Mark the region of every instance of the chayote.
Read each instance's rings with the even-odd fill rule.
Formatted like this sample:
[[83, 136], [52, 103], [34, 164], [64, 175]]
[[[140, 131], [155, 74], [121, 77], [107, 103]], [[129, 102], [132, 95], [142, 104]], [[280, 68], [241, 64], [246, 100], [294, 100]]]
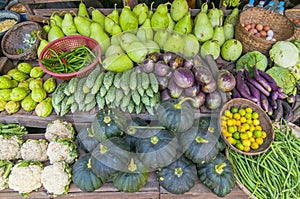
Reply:
[[11, 100], [16, 101], [20, 101], [24, 99], [30, 92], [31, 91], [27, 88], [23, 87], [15, 87], [17, 88], [13, 88], [10, 94], [10, 96]]
[[44, 77], [42, 76], [46, 73], [42, 70], [43, 69], [38, 66], [35, 67], [33, 67], [30, 72], [30, 77], [37, 78], [39, 78]]
[[55, 90], [56, 86], [56, 80], [52, 77], [48, 78], [44, 83], [43, 86], [44, 90], [48, 93], [51, 93]]
[[18, 87], [25, 87], [29, 89], [29, 85], [30, 81], [34, 79], [35, 78], [29, 78], [26, 80], [21, 81], [18, 83]]
[[7, 75], [11, 76], [12, 78], [13, 79], [17, 81], [22, 81], [28, 79], [29, 77], [28, 75], [22, 72], [15, 68], [16, 69], [12, 69], [7, 72]]
[[26, 111], [33, 111], [36, 107], [38, 103], [33, 100], [31, 96], [32, 95], [27, 95], [21, 102], [21, 107]]
[[5, 109], [8, 114], [12, 114], [18, 112], [20, 109], [20, 102], [18, 101], [10, 101], [6, 103], [5, 108]]
[[0, 111], [4, 111], [5, 110], [5, 106], [7, 102], [3, 100], [0, 100]]
[[32, 89], [31, 95], [32, 99], [36, 102], [40, 102], [44, 100], [45, 99], [47, 95], [45, 90], [44, 89], [39, 87], [36, 87]]
[[13, 89], [1, 89], [0, 92], [0, 100], [6, 101], [10, 101], [11, 100], [10, 95], [10, 94], [12, 90]]
[[44, 87], [43, 86], [43, 79], [41, 78], [36, 78], [32, 80], [29, 82], [29, 89], [32, 90], [37, 87], [40, 88]]
[[16, 82], [4, 76], [0, 76], [0, 89], [12, 88], [16, 86], [15, 83]]
[[18, 64], [17, 67], [18, 70], [26, 74], [30, 74], [31, 69], [33, 68], [30, 64], [25, 62], [22, 62]]
[[36, 106], [35, 110], [36, 114], [40, 117], [46, 117], [50, 115], [52, 113], [53, 109], [52, 103], [52, 99], [53, 98], [49, 97], [45, 99]]

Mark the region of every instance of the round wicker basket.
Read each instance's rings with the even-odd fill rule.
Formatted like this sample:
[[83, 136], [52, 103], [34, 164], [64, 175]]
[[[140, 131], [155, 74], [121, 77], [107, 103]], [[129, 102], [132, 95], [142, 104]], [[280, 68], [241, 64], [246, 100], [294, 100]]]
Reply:
[[43, 36], [44, 32], [42, 28], [38, 23], [30, 21], [25, 21], [27, 22], [22, 22], [16, 25], [6, 33], [2, 39], [1, 43], [1, 47], [4, 55], [11, 59], [16, 60], [35, 60], [37, 57], [37, 51], [39, 44], [40, 41], [37, 37], [34, 44], [23, 52], [22, 53], [18, 53], [18, 49], [22, 48], [24, 45], [23, 41], [26, 34], [30, 35], [32, 31], [40, 31]]
[[254, 7], [241, 12], [239, 18], [238, 22], [235, 29], [235, 38], [242, 42], [243, 48], [243, 53], [252, 51], [257, 50], [261, 52], [266, 55], [268, 55], [268, 52], [271, 48], [275, 41], [268, 41], [263, 38], [253, 35], [246, 30], [241, 24], [249, 24], [253, 23], [257, 24], [259, 23], [265, 26], [266, 25], [270, 26], [274, 33], [274, 37], [277, 41], [288, 40], [292, 39], [294, 32], [294, 27], [290, 20], [286, 17], [268, 10]]
[[294, 8], [292, 9], [287, 9], [285, 12], [285, 16], [292, 21], [292, 22], [294, 26], [294, 39], [299, 39], [300, 41], [300, 23], [298, 24], [294, 23], [293, 20], [299, 20], [300, 22], [300, 8]]
[[246, 155], [257, 155], [266, 152], [270, 147], [274, 139], [274, 131], [272, 127], [272, 123], [269, 117], [264, 110], [259, 107], [258, 105], [251, 101], [243, 98], [234, 98], [226, 103], [222, 108], [219, 114], [219, 119], [218, 126], [219, 124], [219, 129], [223, 129], [221, 127], [221, 119], [224, 114], [224, 110], [229, 110], [233, 107], [244, 108], [250, 107], [254, 111], [258, 113], [259, 115], [260, 125], [265, 132], [267, 133], [267, 137], [265, 138], [264, 142], [258, 149], [254, 150], [251, 149], [249, 152], [242, 151], [236, 148], [235, 146], [228, 142], [227, 138], [223, 135], [223, 132], [221, 132], [221, 136], [226, 144], [233, 150], [239, 153]]

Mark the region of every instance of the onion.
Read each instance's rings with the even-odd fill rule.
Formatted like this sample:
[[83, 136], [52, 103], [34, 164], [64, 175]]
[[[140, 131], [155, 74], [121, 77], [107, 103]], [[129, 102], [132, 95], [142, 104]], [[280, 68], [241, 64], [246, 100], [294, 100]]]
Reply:
[[174, 81], [177, 85], [178, 86], [182, 88], [186, 88], [190, 87], [194, 84], [195, 80], [194, 74], [191, 71], [191, 70], [184, 68], [177, 68], [173, 73], [173, 77]]

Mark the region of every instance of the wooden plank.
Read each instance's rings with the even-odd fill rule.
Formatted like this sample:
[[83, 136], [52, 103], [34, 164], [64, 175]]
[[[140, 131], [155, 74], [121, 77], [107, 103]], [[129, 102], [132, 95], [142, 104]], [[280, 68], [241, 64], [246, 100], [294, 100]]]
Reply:
[[[20, 3], [25, 4], [32, 4], [47, 3], [53, 3], [66, 2], [66, 0], [19, 0]], [[67, 0], [70, 2], [80, 2], [80, 0]]]

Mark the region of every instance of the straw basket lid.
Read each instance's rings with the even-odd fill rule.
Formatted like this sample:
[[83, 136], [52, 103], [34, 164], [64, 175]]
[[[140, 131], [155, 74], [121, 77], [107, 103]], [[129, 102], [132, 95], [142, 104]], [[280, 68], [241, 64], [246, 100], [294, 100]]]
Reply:
[[23, 52], [22, 53], [18, 53], [19, 49], [24, 47], [24, 37], [25, 39], [27, 34], [31, 35], [32, 31], [40, 31], [43, 36], [44, 32], [42, 28], [38, 23], [30, 21], [25, 21], [27, 22], [22, 22], [16, 25], [6, 33], [2, 39], [1, 43], [1, 47], [4, 55], [9, 58], [15, 60], [35, 60], [37, 57], [37, 49], [40, 41], [37, 37], [33, 44]]
[[272, 11], [261, 8], [253, 7], [255, 8], [250, 8], [240, 13], [239, 20], [236, 26], [235, 31], [235, 38], [242, 42], [243, 48], [243, 53], [252, 51], [257, 50], [261, 52], [266, 55], [268, 55], [268, 51], [270, 50], [275, 41], [268, 41], [265, 39], [254, 35], [247, 31], [243, 26], [252, 23], [257, 24], [261, 24], [264, 26], [268, 25], [272, 29], [274, 33], [273, 37], [278, 41], [282, 41], [289, 40], [293, 37], [294, 33], [294, 27], [290, 20], [286, 17]]
[[233, 150], [239, 153], [246, 155], [257, 155], [266, 152], [270, 147], [274, 139], [274, 131], [272, 125], [272, 123], [269, 117], [263, 109], [253, 102], [249, 100], [242, 98], [234, 98], [226, 103], [222, 108], [219, 114], [219, 119], [218, 126], [219, 124], [219, 129], [223, 129], [221, 127], [222, 117], [224, 114], [225, 110], [229, 110], [233, 107], [241, 108], [245, 108], [250, 107], [253, 111], [258, 113], [259, 115], [260, 125], [265, 132], [267, 133], [267, 137], [264, 140], [264, 144], [260, 145], [258, 149], [254, 150], [252, 149], [248, 152], [242, 151], [238, 149], [228, 141], [226, 137], [223, 134], [223, 132], [221, 132], [221, 136], [227, 145]]

